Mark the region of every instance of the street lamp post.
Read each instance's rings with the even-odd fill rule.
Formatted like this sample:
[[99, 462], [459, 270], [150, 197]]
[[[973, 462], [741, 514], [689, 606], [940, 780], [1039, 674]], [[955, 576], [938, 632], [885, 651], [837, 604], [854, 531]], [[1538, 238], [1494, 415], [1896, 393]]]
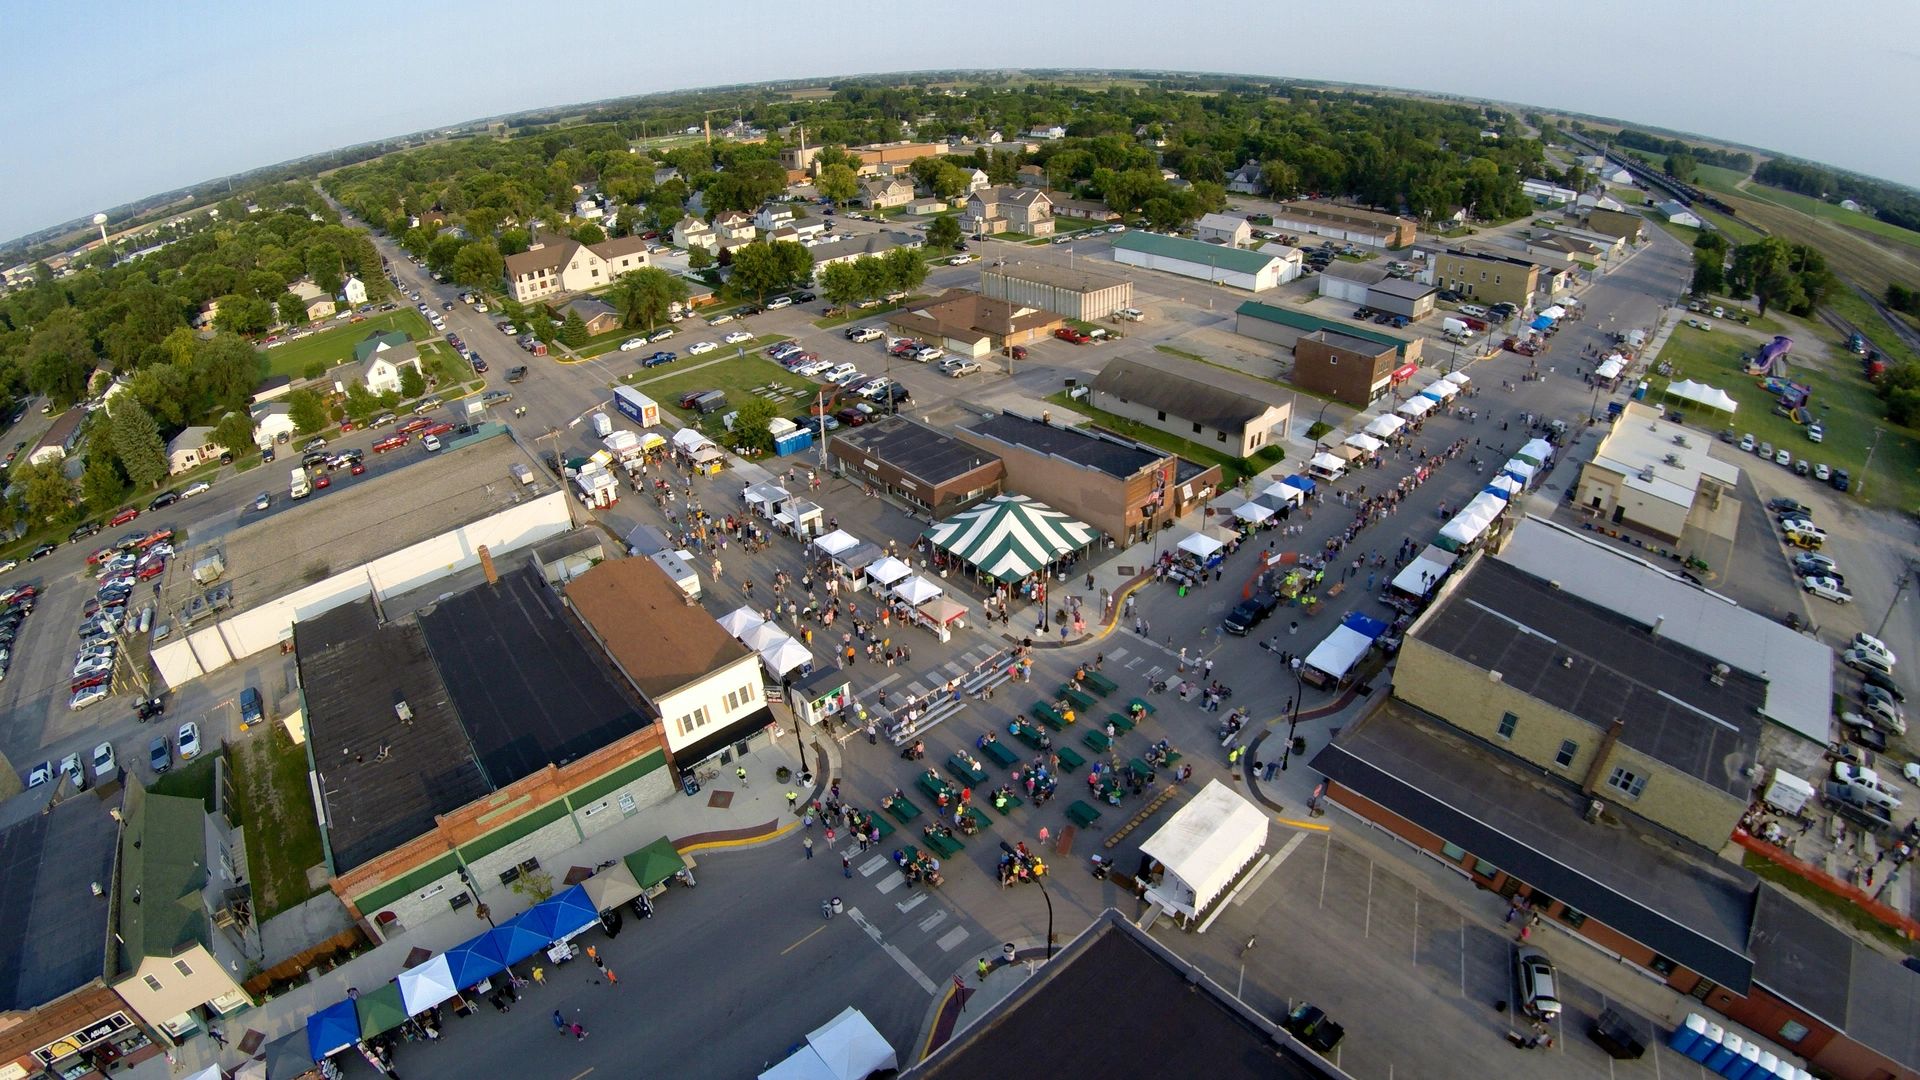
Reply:
[[1302, 661], [1297, 657], [1292, 659], [1290, 664], [1296, 683], [1296, 692], [1288, 704], [1289, 724], [1287, 739], [1283, 747], [1283, 754], [1280, 767], [1282, 771], [1287, 771], [1294, 743], [1300, 702], [1304, 692], [1301, 673]]
[[[1040, 887], [1046, 906], [1048, 919], [1046, 937], [1046, 959], [1050, 961], [1054, 947], [1054, 920], [1050, 897], [1040, 874], [1031, 874], [1031, 880]], [[1021, 861], [1031, 872], [1034, 861], [1032, 855], [1022, 856], [1007, 842], [1002, 840], [999, 845], [1005, 853]]]
[[489, 906], [479, 896], [479, 889], [465, 864], [456, 867], [459, 878], [468, 888], [475, 900], [475, 912], [477, 916], [486, 920], [490, 927], [497, 929], [497, 923], [492, 919]]

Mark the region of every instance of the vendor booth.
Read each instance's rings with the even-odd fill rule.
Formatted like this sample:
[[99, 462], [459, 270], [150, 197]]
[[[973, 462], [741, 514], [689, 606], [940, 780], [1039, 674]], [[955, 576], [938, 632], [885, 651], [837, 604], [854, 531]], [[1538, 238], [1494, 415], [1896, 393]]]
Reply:
[[964, 618], [970, 609], [947, 596], [941, 594], [915, 607], [917, 617], [944, 641], [948, 640], [952, 629], [965, 628]]
[[892, 594], [911, 606], [917, 606], [942, 594], [944, 589], [925, 578], [915, 575], [893, 587]]
[[1388, 605], [1404, 612], [1416, 611], [1441, 583], [1456, 561], [1456, 555], [1435, 545], [1430, 545], [1393, 578], [1384, 600]]
[[912, 573], [911, 568], [905, 562], [892, 556], [885, 556], [865, 568], [866, 579], [876, 591], [891, 588]]
[[1233, 510], [1233, 518], [1250, 526], [1256, 526], [1274, 516], [1275, 510], [1259, 502], [1245, 502]]
[[1303, 682], [1323, 689], [1336, 685], [1350, 676], [1377, 639], [1388, 630], [1387, 624], [1353, 611], [1304, 659], [1299, 673]]
[[1500, 515], [1505, 506], [1505, 502], [1483, 492], [1444, 525], [1436, 537], [1435, 544], [1447, 551], [1459, 552], [1481, 539]]
[[831, 716], [837, 716], [854, 706], [850, 677], [845, 668], [823, 667], [791, 680], [788, 687], [788, 701], [793, 712], [810, 725], [819, 725]]
[[717, 620], [722, 629], [735, 638], [743, 638], [748, 633], [765, 624], [766, 620], [750, 606], [743, 606], [728, 613]]
[[1184, 537], [1176, 544], [1177, 549], [1194, 557], [1202, 565], [1210, 569], [1220, 562], [1225, 545], [1220, 541], [1201, 533], [1195, 532]]
[[1315, 454], [1308, 464], [1309, 474], [1317, 479], [1331, 481], [1339, 479], [1346, 472], [1347, 462], [1335, 455], [1324, 451]]
[[860, 543], [857, 537], [843, 530], [837, 529], [812, 540], [813, 547], [829, 558], [850, 551]]
[[862, 1080], [877, 1072], [893, 1072], [900, 1064], [893, 1049], [859, 1010], [848, 1007], [831, 1021], [807, 1035], [806, 1041], [784, 1060], [759, 1074], [759, 1080]]
[[1089, 550], [1100, 535], [1094, 528], [1044, 504], [1020, 495], [999, 495], [937, 524], [924, 535], [942, 566], [957, 564], [988, 578], [1009, 583], [1028, 578], [1066, 557]]
[[813, 658], [809, 650], [797, 640], [783, 634], [780, 639], [769, 643], [757, 650], [767, 670], [776, 680], [794, 671], [804, 674], [812, 669]]
[[1426, 416], [1435, 406], [1435, 401], [1430, 398], [1415, 396], [1400, 404], [1395, 410], [1398, 414], [1411, 420], [1418, 420]]
[[1304, 489], [1284, 480], [1271, 482], [1256, 496], [1256, 501], [1276, 511], [1284, 508], [1297, 506], [1304, 502], [1309, 489]]
[[1554, 453], [1554, 446], [1546, 440], [1541, 438], [1535, 438], [1530, 440], [1517, 452], [1517, 456], [1525, 459], [1537, 466], [1544, 466], [1550, 461]]
[[640, 896], [643, 892], [632, 872], [623, 862], [595, 873], [580, 884], [590, 902], [600, 911], [609, 911]]
[[1455, 370], [1443, 376], [1444, 380], [1454, 384], [1464, 390], [1471, 385], [1471, 377], [1463, 370]]
[[1266, 814], [1257, 806], [1214, 779], [1141, 845], [1142, 854], [1158, 863], [1158, 880], [1147, 886], [1144, 897], [1172, 915], [1184, 926], [1211, 909], [1253, 864], [1264, 848], [1269, 828]]
[[1444, 402], [1450, 400], [1459, 393], [1460, 387], [1442, 378], [1434, 381], [1421, 389], [1420, 396], [1426, 397], [1437, 402]]
[[790, 498], [772, 514], [771, 520], [792, 535], [803, 537], [818, 536], [824, 529], [825, 512], [818, 504], [801, 498]]
[[1364, 430], [1366, 434], [1383, 439], [1392, 438], [1406, 427], [1406, 421], [1401, 417], [1390, 414], [1385, 414], [1376, 417], [1366, 425]]
[[1379, 439], [1362, 432], [1349, 435], [1344, 441], [1343, 445], [1357, 450], [1365, 454], [1376, 454], [1385, 446]]
[[1537, 471], [1536, 465], [1520, 457], [1516, 457], [1511, 459], [1503, 465], [1500, 475], [1506, 477], [1524, 488], [1531, 483]]
[[1491, 480], [1484, 490], [1505, 499], [1510, 500], [1524, 490], [1524, 484], [1503, 472]]

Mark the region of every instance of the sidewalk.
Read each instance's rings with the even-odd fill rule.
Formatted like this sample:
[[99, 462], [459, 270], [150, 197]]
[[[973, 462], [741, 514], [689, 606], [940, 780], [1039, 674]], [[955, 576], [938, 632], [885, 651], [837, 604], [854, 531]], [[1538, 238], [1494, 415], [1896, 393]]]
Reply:
[[[790, 726], [771, 743], [738, 760], [750, 770], [746, 787], [725, 773], [693, 797], [680, 794], [592, 835], [574, 847], [542, 859], [559, 892], [570, 867], [587, 867], [620, 858], [665, 835], [684, 854], [771, 842], [801, 826], [786, 807], [786, 790], [801, 792], [803, 802], [816, 796], [837, 771], [831, 739], [810, 743], [807, 754], [816, 778], [812, 791], [801, 791], [797, 777], [787, 786], [775, 782], [774, 771], [783, 765], [798, 773], [799, 758]], [[304, 1028], [309, 1014], [346, 998], [349, 987], [371, 991], [397, 976], [414, 947], [438, 953], [484, 932], [488, 925], [469, 913], [451, 911], [431, 921], [408, 929], [362, 955], [256, 1007], [230, 1016], [220, 1024], [232, 1044], [250, 1030], [264, 1034], [263, 1046]], [[123, 1075], [149, 1080], [189, 1074], [216, 1064], [232, 1070], [245, 1056], [233, 1046], [222, 1049], [203, 1036], [175, 1049], [170, 1071], [165, 1057], [156, 1057]], [[532, 906], [531, 899], [497, 884], [479, 895], [498, 924]], [[821, 754], [828, 755], [827, 767], [820, 767]]]

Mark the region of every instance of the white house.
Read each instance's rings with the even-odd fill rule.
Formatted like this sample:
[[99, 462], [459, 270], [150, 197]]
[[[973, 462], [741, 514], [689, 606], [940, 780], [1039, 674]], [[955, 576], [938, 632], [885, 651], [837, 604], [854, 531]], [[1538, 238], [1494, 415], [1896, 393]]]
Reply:
[[412, 343], [392, 345], [382, 342], [361, 364], [359, 379], [370, 393], [377, 395], [389, 392], [399, 393], [401, 389], [401, 371], [408, 367], [424, 375], [416, 348]]
[[751, 242], [756, 238], [758, 230], [754, 218], [739, 211], [729, 211], [716, 216], [711, 226], [723, 247]]
[[290, 439], [297, 429], [291, 418], [289, 405], [282, 401], [275, 401], [253, 408], [251, 415], [254, 427], [254, 442], [264, 449], [283, 439]]
[[568, 238], [539, 233], [528, 251], [508, 256], [505, 261], [505, 273], [510, 293], [516, 301], [523, 303], [564, 292], [581, 292], [607, 285], [626, 273], [650, 265], [647, 241], [640, 237], [620, 237], [589, 246]]
[[676, 224], [672, 231], [672, 242], [677, 247], [688, 250], [700, 248], [714, 254], [719, 245], [719, 239], [715, 232], [706, 222], [694, 217], [686, 217]]
[[367, 292], [365, 284], [356, 276], [349, 275], [345, 280], [342, 286], [342, 295], [349, 306], [356, 307], [367, 303]]
[[754, 223], [761, 232], [770, 232], [783, 226], [791, 225], [795, 219], [793, 211], [786, 207], [770, 203], [759, 210], [754, 219]]
[[1668, 200], [1659, 205], [1658, 210], [1669, 222], [1680, 226], [1698, 229], [1703, 227], [1703, 220], [1684, 204], [1674, 200]]
[[976, 168], [970, 173], [968, 193], [979, 191], [991, 186], [991, 181], [987, 173], [983, 169]]
[[1242, 217], [1219, 213], [1207, 213], [1194, 224], [1195, 238], [1207, 242], [1217, 242], [1233, 247], [1246, 247], [1251, 241], [1251, 224]]
[[186, 472], [209, 460], [217, 459], [226, 450], [212, 440], [213, 427], [198, 425], [185, 428], [166, 445], [170, 475]]
[[1227, 190], [1232, 193], [1251, 194], [1260, 194], [1264, 181], [1263, 169], [1257, 162], [1249, 160], [1228, 177]]
[[1025, 137], [1044, 140], [1058, 140], [1066, 137], [1066, 128], [1060, 125], [1051, 125], [1049, 126], [1032, 128], [1025, 132]]
[[1530, 178], [1523, 181], [1521, 186], [1524, 193], [1538, 202], [1548, 204], [1562, 204], [1574, 201], [1577, 194], [1571, 189], [1551, 183], [1542, 179]]

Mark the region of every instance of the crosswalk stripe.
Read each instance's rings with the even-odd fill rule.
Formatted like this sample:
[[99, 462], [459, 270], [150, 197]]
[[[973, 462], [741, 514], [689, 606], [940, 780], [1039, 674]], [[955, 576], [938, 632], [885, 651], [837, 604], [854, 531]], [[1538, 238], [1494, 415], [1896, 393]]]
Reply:
[[[936, 910], [919, 922], [918, 927], [923, 932], [930, 932], [948, 917], [946, 910]], [[924, 897], [926, 893], [919, 894]]]
[[891, 864], [891, 859], [884, 855], [877, 855], [859, 866], [859, 871], [863, 877], [870, 877], [875, 873]]
[[875, 888], [883, 894], [889, 893], [904, 883], [904, 876], [899, 874], [886, 876]]
[[935, 941], [943, 952], [951, 952], [967, 939], [971, 934], [965, 926], [957, 926]]
[[907, 913], [927, 900], [927, 892], [921, 891], [916, 893], [907, 900], [897, 903], [896, 906], [901, 913]]

